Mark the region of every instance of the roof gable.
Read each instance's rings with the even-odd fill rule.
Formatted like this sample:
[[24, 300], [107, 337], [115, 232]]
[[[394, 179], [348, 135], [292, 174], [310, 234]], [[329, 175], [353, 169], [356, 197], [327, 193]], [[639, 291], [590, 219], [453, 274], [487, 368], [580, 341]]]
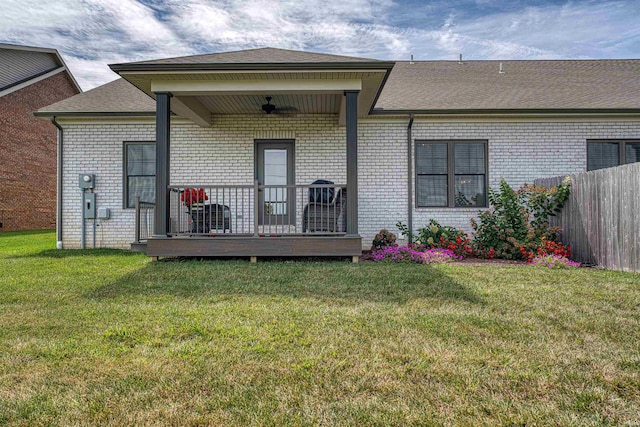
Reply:
[[82, 91], [60, 55], [56, 49], [27, 46], [0, 43], [0, 96], [4, 96], [59, 72], [66, 72], [72, 83], [79, 93]]
[[0, 91], [22, 82], [26, 81], [34, 77], [53, 70], [61, 66], [61, 65], [56, 59], [54, 55], [48, 53], [18, 50], [14, 49], [0, 48]]
[[376, 62], [379, 60], [329, 54], [299, 51], [266, 47], [268, 48], [261, 48], [227, 52], [160, 59], [155, 60], [127, 63], [127, 65], [151, 65], [174, 64], [279, 64], [285, 63], [289, 64], [298, 63], [363, 63]]

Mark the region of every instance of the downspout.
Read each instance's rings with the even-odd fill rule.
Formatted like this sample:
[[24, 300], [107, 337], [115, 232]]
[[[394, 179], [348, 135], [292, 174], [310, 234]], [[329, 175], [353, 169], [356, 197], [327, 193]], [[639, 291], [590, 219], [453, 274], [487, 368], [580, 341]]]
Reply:
[[63, 224], [62, 220], [63, 200], [63, 150], [64, 134], [63, 129], [57, 121], [55, 116], [52, 116], [51, 121], [58, 130], [57, 141], [57, 201], [56, 224], [56, 249], [63, 249]]
[[408, 228], [411, 235], [407, 236], [410, 241], [407, 243], [412, 244], [413, 242], [413, 205], [412, 201], [413, 197], [413, 179], [412, 168], [413, 164], [412, 135], [412, 128], [414, 120], [414, 115], [412, 112], [409, 116], [409, 120], [407, 128], [407, 160], [408, 180], [407, 185], [408, 191], [407, 206]]

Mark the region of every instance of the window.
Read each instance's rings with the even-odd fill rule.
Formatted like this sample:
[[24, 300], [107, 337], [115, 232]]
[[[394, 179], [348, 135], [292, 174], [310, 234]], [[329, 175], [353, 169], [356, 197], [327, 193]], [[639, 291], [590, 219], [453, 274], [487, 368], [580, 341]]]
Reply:
[[487, 143], [483, 141], [416, 141], [416, 201], [417, 207], [486, 207], [487, 176], [486, 172], [487, 156]]
[[136, 197], [139, 197], [141, 202], [151, 203], [155, 203], [155, 143], [151, 142], [126, 142], [124, 146], [124, 197], [125, 207], [131, 208], [135, 206]]
[[597, 141], [587, 141], [587, 170], [594, 170], [622, 165], [636, 162], [640, 162], [640, 140], [599, 140]]

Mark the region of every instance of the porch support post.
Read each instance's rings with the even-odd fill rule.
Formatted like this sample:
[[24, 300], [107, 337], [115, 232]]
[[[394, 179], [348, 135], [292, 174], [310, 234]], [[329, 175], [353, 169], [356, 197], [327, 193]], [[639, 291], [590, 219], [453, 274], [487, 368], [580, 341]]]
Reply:
[[155, 181], [156, 187], [156, 196], [154, 214], [154, 230], [153, 237], [166, 237], [169, 231], [170, 203], [170, 196], [168, 191], [170, 167], [170, 113], [171, 94], [167, 92], [157, 92], [156, 96], [156, 177]]
[[358, 236], [358, 179], [357, 156], [357, 134], [358, 130], [357, 117], [357, 104], [359, 91], [356, 90], [344, 92], [346, 99], [346, 157], [347, 185], [347, 199], [346, 208], [347, 212], [346, 231], [347, 236]]

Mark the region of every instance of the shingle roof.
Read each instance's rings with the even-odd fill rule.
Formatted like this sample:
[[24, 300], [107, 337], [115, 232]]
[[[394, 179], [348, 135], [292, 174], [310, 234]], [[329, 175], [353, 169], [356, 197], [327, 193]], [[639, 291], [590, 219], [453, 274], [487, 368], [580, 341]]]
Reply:
[[125, 65], [150, 65], [173, 64], [259, 64], [282, 63], [361, 63], [378, 62], [378, 60], [346, 56], [308, 52], [274, 48], [260, 48], [237, 51], [178, 57], [128, 63]]
[[[505, 110], [640, 110], [640, 60], [527, 60], [523, 61], [466, 61], [462, 64], [452, 61], [396, 62], [376, 104], [376, 111], [406, 111], [442, 113], [451, 112], [475, 112]], [[155, 109], [155, 101], [122, 78], [100, 87], [41, 109], [38, 114], [54, 113], [152, 113]], [[213, 57], [226, 61], [233, 55], [246, 55], [257, 58], [272, 50], [257, 49], [248, 51], [196, 56], [196, 61]], [[303, 57], [297, 54], [321, 55], [326, 62], [325, 55], [293, 52], [299, 58]], [[278, 57], [269, 55], [270, 62], [277, 61]], [[502, 62], [504, 73], [498, 73]], [[291, 52], [275, 49], [287, 55]], [[331, 55], [337, 58], [349, 58]]]
[[[538, 109], [640, 109], [640, 60], [524, 60], [520, 61], [466, 61], [461, 64], [455, 61], [397, 62], [392, 71], [376, 104], [376, 109], [395, 110], [515, 110]], [[501, 62], [505, 73], [499, 73]]]
[[155, 101], [130, 83], [121, 78], [83, 93], [78, 94], [38, 110], [38, 115], [47, 115], [51, 113], [146, 113], [154, 114], [155, 110]]

